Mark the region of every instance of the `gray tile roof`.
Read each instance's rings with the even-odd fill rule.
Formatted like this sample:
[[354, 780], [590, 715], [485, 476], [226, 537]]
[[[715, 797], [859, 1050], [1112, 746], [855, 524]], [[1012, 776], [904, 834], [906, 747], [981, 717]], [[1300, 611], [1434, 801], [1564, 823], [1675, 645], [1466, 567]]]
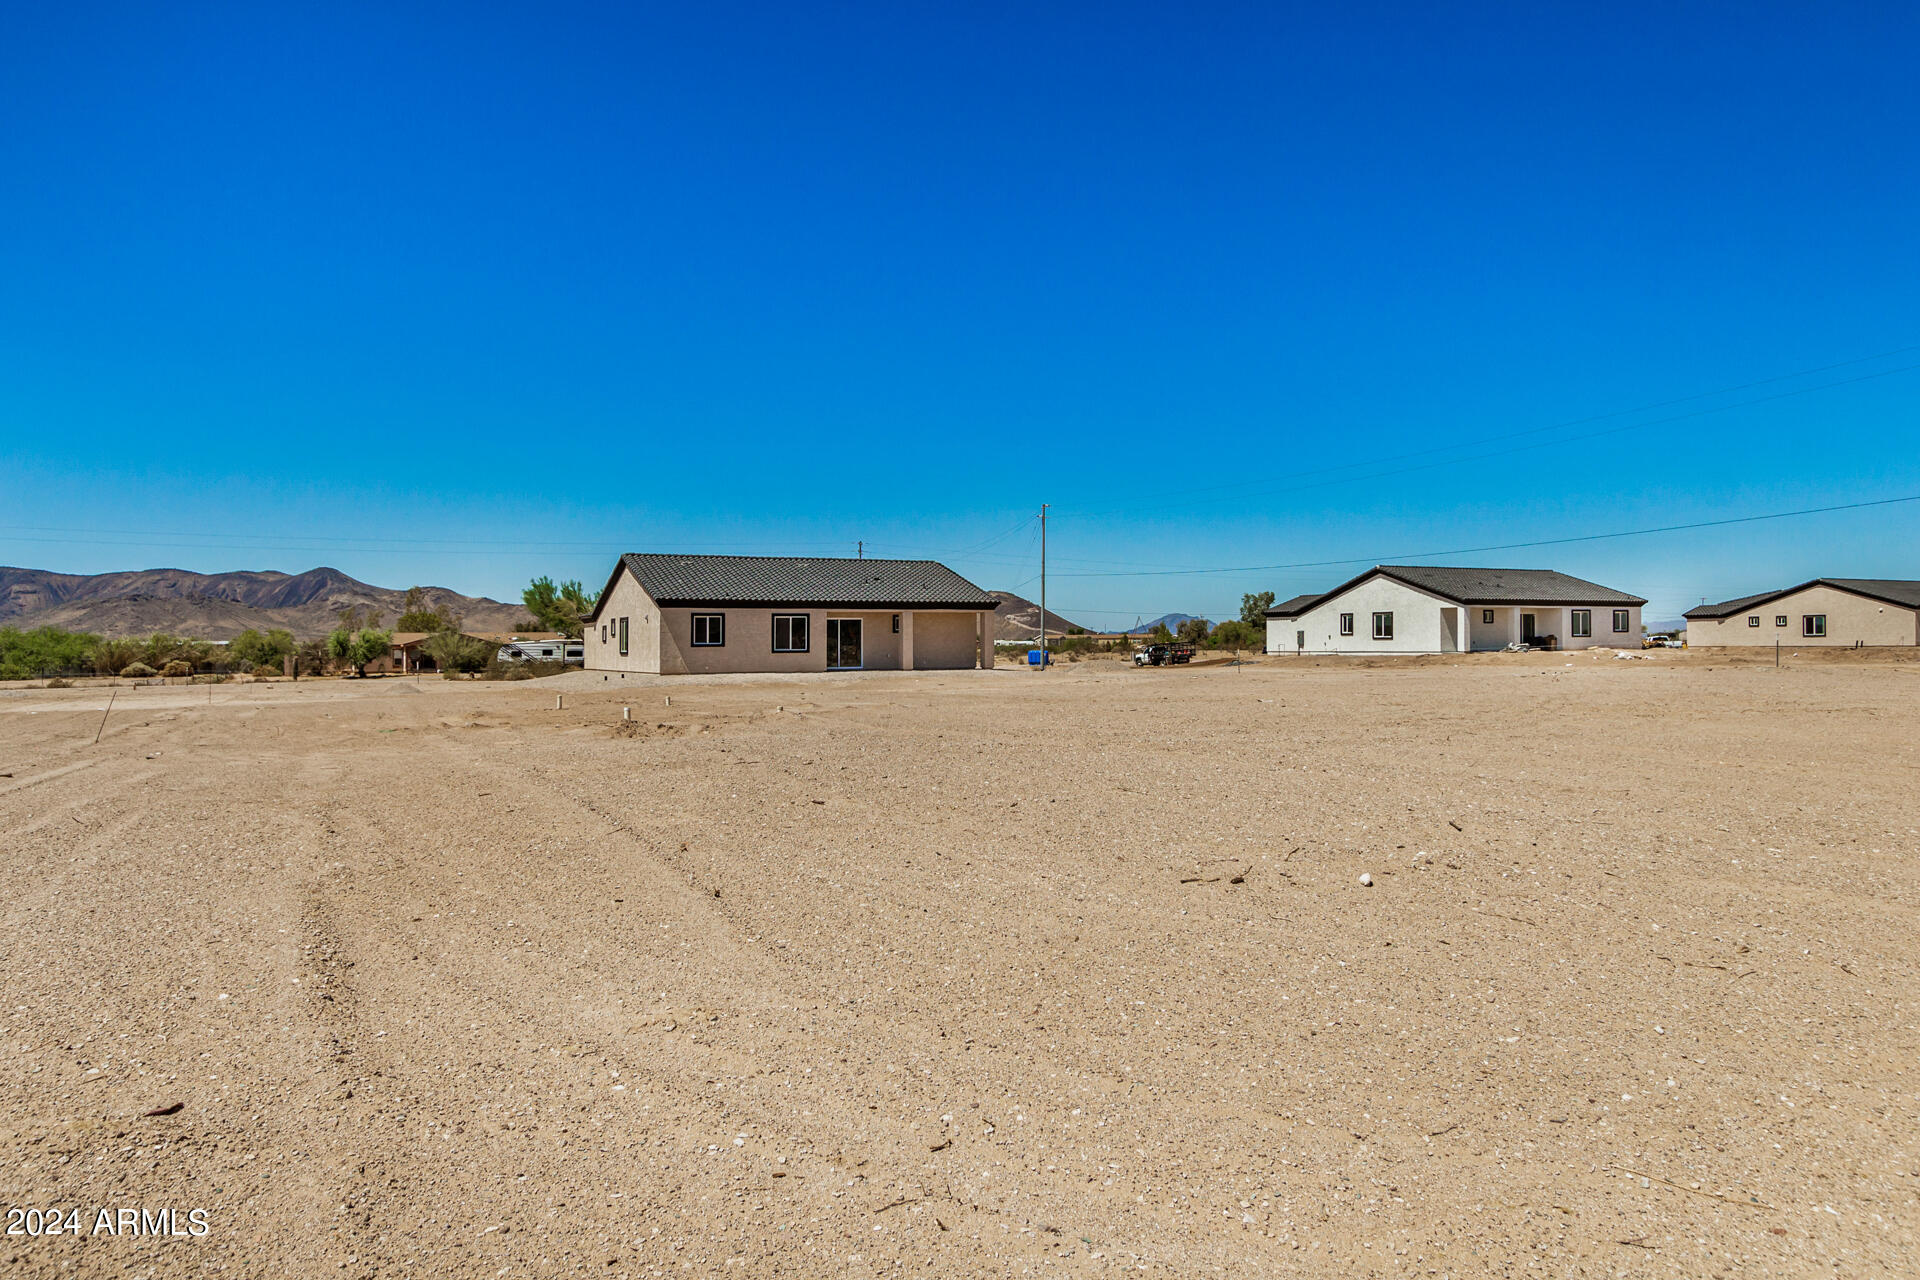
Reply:
[[1683, 617], [1706, 620], [1730, 617], [1767, 602], [1816, 586], [1826, 585], [1904, 607], [1920, 609], [1920, 581], [1860, 579], [1820, 578], [1787, 588], [1696, 607], [1687, 611]]
[[935, 561], [920, 560], [640, 554], [628, 553], [621, 559], [655, 603], [665, 607], [734, 604], [996, 609], [999, 603], [993, 596]]
[[1324, 594], [1303, 594], [1282, 602], [1264, 611], [1264, 616], [1271, 618], [1292, 618], [1298, 616], [1314, 606], [1319, 601], [1324, 598]]
[[1535, 569], [1381, 565], [1374, 571], [1467, 605], [1526, 604], [1611, 605], [1645, 605], [1645, 599], [1555, 571]]

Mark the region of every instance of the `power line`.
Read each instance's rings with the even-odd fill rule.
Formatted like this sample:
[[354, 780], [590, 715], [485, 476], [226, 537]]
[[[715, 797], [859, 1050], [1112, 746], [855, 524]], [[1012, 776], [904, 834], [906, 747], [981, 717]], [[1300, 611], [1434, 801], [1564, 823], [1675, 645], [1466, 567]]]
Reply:
[[[1397, 462], [1615, 419], [1818, 373], [1918, 350], [1920, 346], [1908, 346], [1856, 359], [1625, 410], [1442, 445], [1407, 453], [1370, 458], [1301, 471], [1296, 475], [1309, 476]], [[1361, 480], [1372, 480], [1542, 448], [1563, 442], [1556, 438], [1487, 453], [1450, 458], [1396, 470], [1333, 478], [1306, 485], [1286, 485], [1267, 489], [1262, 481], [1252, 480], [1171, 493], [1156, 501], [1234, 490], [1250, 490], [1245, 496], [1284, 494]], [[1651, 420], [1631, 422], [1566, 438], [1587, 440], [1631, 430], [1645, 429], [1920, 370], [1918, 363]], [[1084, 519], [1116, 514], [1136, 514], [1140, 506], [1156, 499], [1137, 499], [1128, 506], [1067, 513]]]
[[1440, 550], [1319, 561], [1197, 569], [1062, 574], [1057, 576], [1079, 578], [1104, 577], [1181, 576], [1207, 574], [1263, 572], [1326, 567], [1360, 563], [1387, 563], [1484, 552], [1542, 547], [1724, 526], [1891, 505], [1920, 501], [1920, 494], [1789, 511], [1623, 531]]

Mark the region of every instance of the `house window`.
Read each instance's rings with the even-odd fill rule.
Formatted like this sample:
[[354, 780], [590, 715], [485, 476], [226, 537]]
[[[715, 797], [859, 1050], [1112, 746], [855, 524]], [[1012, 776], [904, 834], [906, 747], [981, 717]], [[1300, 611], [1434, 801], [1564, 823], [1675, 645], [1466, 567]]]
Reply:
[[1374, 612], [1372, 616], [1372, 638], [1376, 640], [1391, 640], [1393, 636], [1393, 614], [1389, 612]]
[[1748, 625], [1757, 629], [1761, 624], [1761, 618], [1757, 615], [1749, 616]]
[[1804, 615], [1802, 621], [1802, 630], [1803, 636], [1812, 637], [1823, 637], [1827, 634], [1826, 615]]
[[891, 620], [892, 632], [899, 635], [901, 628], [901, 615], [898, 613], [893, 613]]
[[1622, 609], [1613, 610], [1612, 621], [1612, 629], [1616, 634], [1625, 633], [1629, 630], [1630, 615], [1628, 610]]
[[1341, 613], [1340, 618], [1340, 635], [1345, 636], [1352, 636], [1354, 632], [1354, 613]]
[[692, 615], [692, 645], [696, 647], [718, 647], [724, 645], [724, 615], [717, 613], [704, 614], [698, 613]]
[[618, 619], [618, 651], [620, 655], [625, 656], [629, 653], [629, 620], [626, 616]]
[[1776, 615], [1775, 622], [1776, 627], [1784, 627], [1788, 625], [1788, 615]]
[[807, 652], [809, 648], [809, 614], [774, 615], [772, 619], [772, 651], [781, 653]]
[[1491, 609], [1482, 609], [1482, 616], [1483, 625], [1489, 625], [1493, 623], [1495, 619], [1495, 612]]
[[1590, 638], [1592, 633], [1591, 610], [1572, 610], [1570, 616], [1570, 634], [1576, 638]]

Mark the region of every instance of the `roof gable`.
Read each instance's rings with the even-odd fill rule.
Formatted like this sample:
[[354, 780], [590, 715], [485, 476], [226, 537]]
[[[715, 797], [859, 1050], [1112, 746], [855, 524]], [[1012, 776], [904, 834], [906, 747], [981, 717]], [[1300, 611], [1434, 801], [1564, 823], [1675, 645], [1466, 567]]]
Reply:
[[660, 607], [715, 605], [756, 605], [936, 608], [991, 610], [998, 608], [998, 599], [936, 561], [925, 560], [630, 554], [623, 555], [600, 599], [603, 603], [621, 569], [631, 573], [642, 590]]
[[1681, 615], [1687, 619], [1714, 620], [1735, 616], [1745, 611], [1817, 586], [1825, 586], [1902, 607], [1920, 609], [1920, 581], [1904, 580], [1818, 578], [1787, 588], [1695, 607]]
[[1551, 570], [1530, 569], [1379, 565], [1367, 570], [1323, 595], [1296, 597], [1266, 612], [1266, 617], [1295, 617], [1375, 577], [1385, 576], [1415, 589], [1463, 605], [1562, 605], [1645, 606], [1645, 599]]

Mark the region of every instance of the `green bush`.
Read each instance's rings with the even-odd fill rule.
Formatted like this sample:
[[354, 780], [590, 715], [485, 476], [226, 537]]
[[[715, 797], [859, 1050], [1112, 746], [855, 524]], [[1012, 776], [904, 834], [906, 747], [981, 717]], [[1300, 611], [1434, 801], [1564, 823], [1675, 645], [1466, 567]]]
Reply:
[[52, 627], [44, 627], [24, 632], [12, 627], [0, 627], [0, 679], [27, 679], [46, 671], [81, 669], [90, 665], [92, 652], [99, 641], [98, 636], [63, 631]]
[[155, 669], [142, 662], [136, 661], [121, 669], [118, 674], [124, 678], [151, 678], [158, 674]]
[[54, 678], [47, 681], [46, 688], [55, 689], [62, 689], [74, 687], [71, 680], [64, 678]]

